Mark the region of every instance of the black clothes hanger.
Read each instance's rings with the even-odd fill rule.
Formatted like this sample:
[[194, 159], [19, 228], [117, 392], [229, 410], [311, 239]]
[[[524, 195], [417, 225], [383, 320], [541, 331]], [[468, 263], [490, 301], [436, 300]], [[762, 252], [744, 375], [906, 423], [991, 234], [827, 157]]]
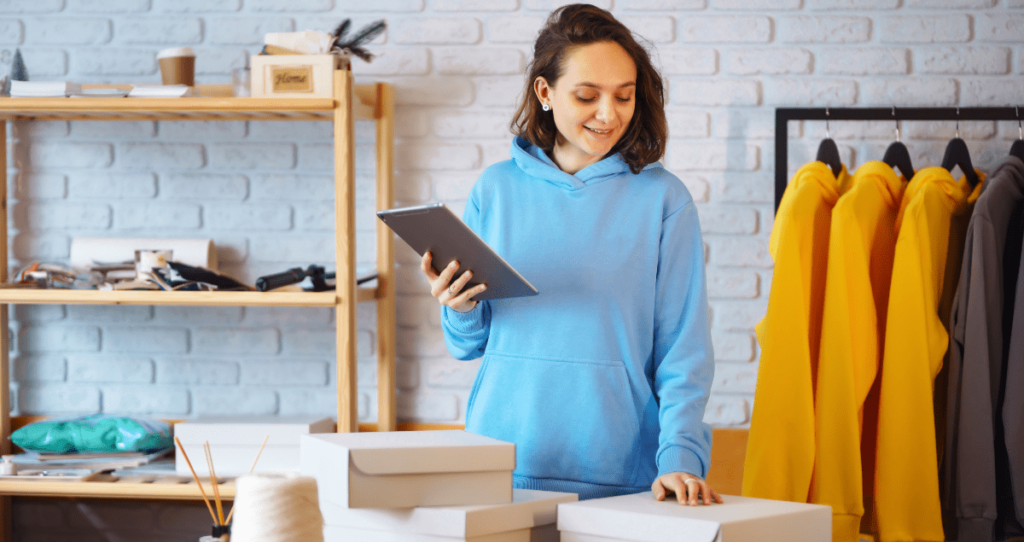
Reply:
[[838, 178], [842, 170], [841, 158], [836, 144], [830, 136], [829, 121], [828, 117], [830, 113], [826, 107], [826, 138], [822, 140], [817, 151], [816, 160], [825, 164], [832, 170], [834, 176]]
[[1014, 107], [1017, 115], [1019, 132], [1019, 136], [1018, 140], [1015, 140], [1011, 147], [1009, 154], [1018, 158], [1024, 161], [1024, 128], [1022, 128], [1021, 119], [1019, 109], [1019, 107]]
[[821, 141], [816, 157], [816, 161], [822, 162], [828, 166], [836, 177], [840, 175], [842, 168], [841, 160], [836, 143], [830, 138], [826, 138]]
[[[891, 144], [887, 149], [883, 157], [882, 161], [891, 167], [900, 171], [908, 182], [915, 174], [908, 149], [900, 140], [900, 134], [898, 120], [896, 120], [896, 141]], [[895, 107], [892, 108], [893, 115], [895, 118]]]
[[[957, 125], [956, 134], [954, 138], [950, 140], [946, 148], [942, 162], [941, 167], [951, 172], [954, 167], [959, 166], [969, 184], [972, 189], [976, 187], [979, 182], [979, 179], [973, 167], [972, 162], [966, 142], [959, 137], [959, 119], [957, 119]], [[959, 114], [959, 107], [956, 112]]]

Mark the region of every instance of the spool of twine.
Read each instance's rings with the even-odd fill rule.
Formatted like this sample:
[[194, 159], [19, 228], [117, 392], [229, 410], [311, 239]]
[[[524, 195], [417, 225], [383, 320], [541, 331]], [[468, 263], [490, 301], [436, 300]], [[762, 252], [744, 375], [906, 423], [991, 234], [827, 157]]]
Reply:
[[231, 530], [231, 542], [323, 542], [323, 520], [319, 506], [316, 482], [314, 478], [291, 473], [262, 473], [239, 477], [236, 482], [235, 510]]

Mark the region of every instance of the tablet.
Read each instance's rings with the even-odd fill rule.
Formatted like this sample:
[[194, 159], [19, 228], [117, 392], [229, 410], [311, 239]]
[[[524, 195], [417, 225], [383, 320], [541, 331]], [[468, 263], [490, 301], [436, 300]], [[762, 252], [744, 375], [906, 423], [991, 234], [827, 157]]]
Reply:
[[428, 251], [432, 253], [432, 265], [435, 271], [443, 270], [450, 262], [458, 259], [460, 266], [454, 277], [459, 277], [464, 270], [473, 270], [473, 276], [464, 289], [483, 283], [487, 285], [487, 290], [474, 296], [474, 300], [483, 300], [537, 295], [538, 291], [510, 265], [487, 245], [483, 240], [443, 204], [426, 205], [377, 211], [377, 216], [421, 256]]

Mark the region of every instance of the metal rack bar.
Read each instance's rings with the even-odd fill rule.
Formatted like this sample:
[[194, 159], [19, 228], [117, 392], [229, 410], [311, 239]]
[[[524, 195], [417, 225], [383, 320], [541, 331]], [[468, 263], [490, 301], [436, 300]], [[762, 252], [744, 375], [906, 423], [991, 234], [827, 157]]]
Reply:
[[775, 210], [777, 211], [788, 182], [788, 121], [811, 120], [847, 121], [886, 120], [936, 121], [945, 120], [955, 121], [1000, 120], [1017, 120], [1021, 118], [1016, 107], [940, 107], [936, 108], [908, 107], [890, 107], [864, 108], [776, 108], [775, 148]]

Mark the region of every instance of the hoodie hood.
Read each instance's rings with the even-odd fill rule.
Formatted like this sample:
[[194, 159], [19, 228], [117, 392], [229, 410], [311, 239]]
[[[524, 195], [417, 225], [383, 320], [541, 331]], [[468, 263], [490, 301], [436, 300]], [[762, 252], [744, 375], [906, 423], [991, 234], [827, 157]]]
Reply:
[[959, 181], [954, 179], [950, 172], [944, 168], [935, 166], [924, 168], [918, 171], [908, 185], [897, 217], [896, 232], [899, 233], [907, 208], [916, 197], [926, 191], [934, 191], [942, 196], [940, 200], [950, 214], [956, 216], [970, 209], [978, 198], [985, 184], [986, 176], [982, 171], [974, 170], [980, 180], [975, 187], [971, 187], [964, 176]]
[[[569, 174], [561, 170], [542, 149], [534, 145], [521, 137], [515, 136], [510, 154], [513, 161], [523, 172], [530, 176], [543, 180], [567, 190], [578, 190], [622, 174], [632, 174], [627, 163], [623, 159], [619, 153], [605, 158], [573, 174]], [[645, 166], [645, 170], [652, 168], [663, 168], [659, 161]]]

